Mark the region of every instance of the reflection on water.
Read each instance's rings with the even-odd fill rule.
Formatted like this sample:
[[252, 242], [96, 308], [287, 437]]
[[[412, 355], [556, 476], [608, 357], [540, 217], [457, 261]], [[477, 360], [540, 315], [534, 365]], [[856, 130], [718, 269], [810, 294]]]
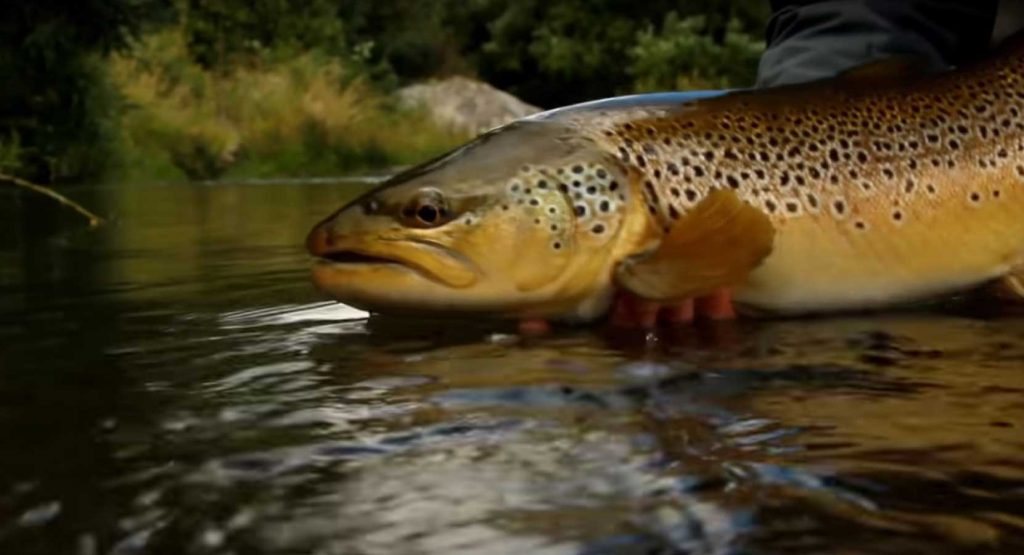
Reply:
[[505, 326], [376, 318], [320, 299], [308, 284], [301, 238], [313, 223], [359, 190], [358, 185], [258, 185], [96, 187], [72, 192], [115, 220], [96, 234], [44, 201], [0, 196], [0, 553], [559, 553], [612, 554], [659, 553], [1021, 553], [1024, 541], [1024, 319], [944, 312], [708, 325], [650, 336], [568, 329], [540, 339], [519, 339]]

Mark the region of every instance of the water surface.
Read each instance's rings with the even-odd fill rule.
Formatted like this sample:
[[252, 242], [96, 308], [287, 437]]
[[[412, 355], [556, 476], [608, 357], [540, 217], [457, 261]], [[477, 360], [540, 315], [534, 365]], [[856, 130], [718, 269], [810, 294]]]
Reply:
[[365, 184], [242, 184], [75, 188], [73, 195], [114, 220], [95, 233], [45, 199], [0, 195], [0, 553], [130, 553], [520, 554], [1024, 553], [1024, 318], [948, 307], [880, 315], [702, 325], [649, 336], [594, 329], [561, 330], [545, 338], [520, 339], [506, 326], [476, 322], [370, 319], [353, 309], [323, 301], [309, 285], [302, 238], [309, 227]]

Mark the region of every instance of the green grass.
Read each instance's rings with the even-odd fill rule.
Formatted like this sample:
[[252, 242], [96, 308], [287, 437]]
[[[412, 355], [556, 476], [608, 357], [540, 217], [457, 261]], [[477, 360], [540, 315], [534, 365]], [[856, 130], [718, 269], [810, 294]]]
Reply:
[[283, 61], [264, 62], [217, 73], [190, 62], [179, 31], [167, 30], [145, 37], [130, 54], [111, 58], [111, 73], [127, 104], [122, 119], [122, 176], [137, 180], [202, 179], [245, 177], [334, 175], [416, 162], [457, 145], [468, 138], [438, 129], [423, 112], [400, 109], [393, 100], [377, 91], [337, 59], [309, 52]]

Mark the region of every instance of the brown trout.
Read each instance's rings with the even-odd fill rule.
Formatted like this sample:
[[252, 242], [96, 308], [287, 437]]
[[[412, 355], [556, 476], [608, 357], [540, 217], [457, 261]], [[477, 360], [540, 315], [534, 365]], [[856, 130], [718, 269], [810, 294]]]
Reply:
[[878, 307], [957, 291], [1002, 278], [1010, 292], [1022, 292], [1016, 273], [1024, 260], [1024, 43], [1016, 38], [985, 62], [940, 74], [914, 74], [904, 61], [878, 62], [825, 81], [676, 102], [657, 95], [556, 110], [499, 128], [448, 154], [398, 175], [333, 214], [312, 230], [307, 247], [317, 259], [313, 278], [318, 287], [342, 302], [373, 311], [459, 311], [519, 318], [592, 319], [605, 313], [617, 289], [659, 302], [681, 301], [730, 287], [740, 308], [787, 314]]

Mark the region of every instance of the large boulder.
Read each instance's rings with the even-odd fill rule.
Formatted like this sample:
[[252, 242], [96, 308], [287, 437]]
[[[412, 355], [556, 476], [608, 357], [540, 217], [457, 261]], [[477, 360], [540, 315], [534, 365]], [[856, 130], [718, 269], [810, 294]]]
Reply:
[[396, 92], [400, 101], [404, 106], [425, 108], [438, 125], [450, 130], [471, 135], [475, 135], [538, 112], [540, 108], [530, 105], [507, 93], [497, 89], [486, 83], [465, 77], [458, 76], [407, 86]]

